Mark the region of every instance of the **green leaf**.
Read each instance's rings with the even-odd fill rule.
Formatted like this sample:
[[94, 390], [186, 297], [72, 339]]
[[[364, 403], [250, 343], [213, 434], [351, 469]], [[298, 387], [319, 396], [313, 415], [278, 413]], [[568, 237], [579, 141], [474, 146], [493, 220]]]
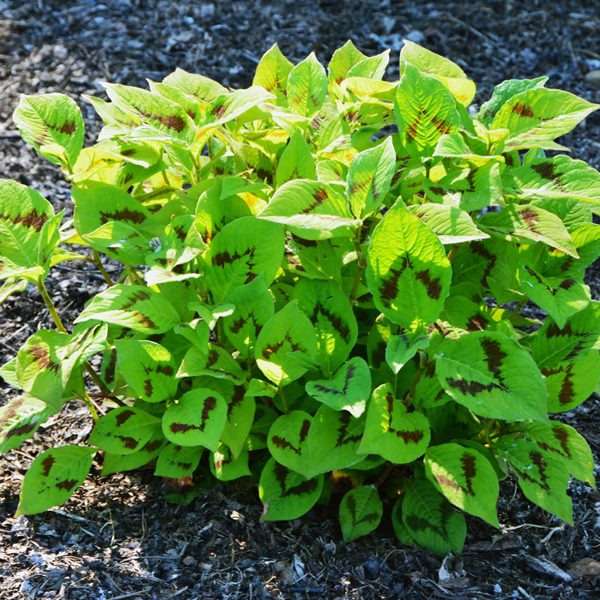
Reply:
[[536, 158], [526, 165], [507, 170], [503, 176], [503, 185], [507, 193], [513, 194], [526, 199], [545, 198], [576, 199], [595, 204], [600, 204], [600, 173], [582, 161], [573, 159], [563, 155], [558, 155], [551, 158]]
[[405, 72], [407, 62], [421, 72], [435, 77], [441, 81], [460, 104], [468, 106], [474, 98], [476, 89], [474, 83], [468, 79], [465, 73], [457, 64], [410, 41], [405, 39], [401, 50], [400, 61], [401, 75]]
[[559, 217], [536, 206], [528, 205], [509, 205], [498, 212], [487, 214], [477, 220], [478, 226], [487, 232], [498, 234], [509, 241], [524, 242], [531, 240], [535, 242], [541, 242], [565, 252], [578, 259], [578, 255], [568, 231]]
[[359, 450], [361, 454], [377, 454], [396, 464], [410, 463], [424, 454], [429, 444], [431, 435], [428, 420], [422, 413], [417, 411], [409, 413], [403, 403], [399, 400], [395, 399], [390, 384], [384, 384], [375, 389], [368, 404], [367, 417], [364, 435]]
[[566, 279], [562, 277], [551, 278], [542, 276], [529, 267], [525, 266], [518, 271], [518, 276], [521, 287], [528, 297], [551, 316], [559, 327], [564, 327], [566, 320], [572, 315], [584, 309], [591, 301], [589, 287], [573, 279]]
[[466, 523], [463, 515], [455, 511], [450, 504], [435, 488], [429, 481], [416, 479], [410, 482], [406, 489], [406, 496], [402, 504], [402, 521], [408, 532], [417, 543], [440, 555], [446, 555], [453, 551], [457, 553], [461, 553], [466, 537]]
[[106, 453], [104, 457], [103, 466], [101, 475], [106, 476], [113, 473], [138, 469], [158, 457], [161, 451], [167, 443], [162, 433], [160, 425], [153, 426], [153, 432], [150, 438], [143, 447], [131, 454], [118, 454]]
[[376, 80], [381, 80], [385, 73], [389, 60], [390, 49], [389, 49], [380, 54], [372, 57], [366, 58], [355, 64], [350, 68], [346, 75], [346, 78], [357, 77], [366, 78]]
[[546, 378], [546, 383], [548, 391], [548, 412], [554, 413], [572, 410], [589, 398], [594, 391], [600, 378], [600, 356], [598, 352], [591, 352], [583, 358], [567, 363], [560, 363], [552, 367], [545, 367], [540, 370]]
[[21, 95], [19, 103], [13, 115], [13, 119], [25, 141], [39, 152], [53, 164], [62, 164], [68, 171], [74, 165], [83, 146], [84, 140], [84, 125], [80, 110], [75, 102], [64, 94], [53, 93], [36, 96]]
[[486, 239], [490, 237], [488, 234], [478, 229], [471, 217], [466, 211], [454, 206], [443, 204], [427, 203], [429, 204], [417, 205], [408, 207], [409, 211], [423, 221], [438, 237], [442, 244], [457, 244], [477, 240]]
[[243, 448], [238, 456], [234, 457], [231, 450], [224, 443], [220, 443], [217, 451], [213, 453], [209, 462], [210, 468], [213, 475], [220, 481], [231, 481], [246, 476], [250, 476], [251, 472], [248, 464], [249, 456], [247, 448]]
[[420, 333], [415, 332], [399, 335], [391, 335], [388, 340], [385, 355], [386, 361], [396, 376], [404, 365], [417, 354], [418, 350], [426, 349], [429, 345], [429, 337]]
[[178, 67], [175, 71], [163, 79], [163, 83], [176, 88], [206, 104], [211, 102], [220, 96], [227, 93], [227, 89], [218, 83], [206, 77], [196, 74], [191, 74]]
[[218, 442], [227, 422], [227, 404], [220, 394], [211, 390], [199, 388], [189, 391], [182, 396], [177, 403], [169, 406], [163, 415], [163, 431], [166, 438], [173, 443], [182, 446], [203, 446], [214, 452], [218, 447]]
[[569, 363], [582, 359], [589, 354], [592, 349], [600, 348], [600, 302], [592, 301], [586, 308], [568, 318], [563, 328], [559, 328], [552, 318], [546, 318], [544, 324], [536, 333], [532, 346], [532, 356], [540, 369], [550, 369], [562, 362]]
[[196, 346], [189, 348], [184, 357], [177, 374], [178, 378], [184, 377], [207, 376], [230, 381], [238, 384], [243, 382], [245, 376], [239, 364], [226, 349], [214, 344], [210, 344], [206, 351], [201, 350]]
[[543, 76], [538, 78], [530, 80], [526, 79], [520, 80], [507, 80], [496, 86], [495, 87], [492, 96], [490, 100], [481, 105], [479, 116], [488, 126], [502, 106], [509, 100], [516, 95], [529, 90], [543, 87], [548, 80], [548, 77]]
[[307, 448], [310, 457], [306, 475], [313, 477], [319, 474], [348, 468], [363, 461], [365, 457], [357, 454], [364, 430], [366, 414], [356, 419], [347, 411], [336, 411], [323, 404], [314, 416], [308, 433]]
[[495, 527], [499, 527], [496, 508], [499, 492], [499, 485], [497, 476], [489, 461], [476, 451], [453, 443], [429, 447], [424, 460], [426, 475], [436, 488], [440, 492], [454, 505], [471, 514], [478, 516]]
[[155, 475], [172, 478], [180, 478], [188, 476], [195, 471], [198, 466], [204, 450], [202, 446], [191, 446], [187, 447], [169, 443], [161, 450], [156, 463]]
[[267, 448], [268, 433], [272, 425], [277, 419], [279, 415], [274, 409], [259, 402], [256, 406], [254, 421], [247, 442], [249, 450], [259, 450]]
[[341, 235], [348, 235], [348, 227], [359, 225], [360, 221], [354, 220], [347, 205], [346, 199], [334, 186], [315, 181], [303, 180], [292, 180], [283, 185], [272, 197], [268, 205], [257, 215], [259, 218], [283, 224], [296, 235], [302, 238], [310, 240], [324, 239]]
[[493, 447], [494, 452], [506, 459], [510, 467], [517, 476], [519, 484], [525, 496], [530, 500], [568, 523], [573, 524], [571, 498], [566, 494], [569, 481], [569, 473], [563, 461], [555, 458], [544, 451], [536, 443], [519, 439], [513, 439], [496, 443]]
[[249, 434], [253, 425], [256, 412], [256, 401], [254, 396], [245, 393], [246, 391], [245, 386], [235, 386], [233, 394], [228, 403], [227, 418], [227, 422], [224, 430], [221, 439], [228, 447], [234, 459], [239, 457], [244, 447], [246, 447]]
[[364, 411], [371, 392], [371, 377], [368, 364], [362, 357], [354, 357], [340, 367], [331, 380], [323, 380], [309, 381], [306, 385], [306, 392], [320, 402], [338, 411], [346, 410], [358, 419]]
[[307, 479], [301, 475], [288, 469], [271, 458], [266, 464], [261, 474], [259, 485], [259, 496], [265, 508], [260, 520], [267, 521], [291, 520], [299, 517], [306, 513], [318, 502], [323, 486], [323, 475], [311, 479]]
[[500, 109], [494, 118], [491, 129], [510, 129], [510, 135], [504, 147], [504, 153], [525, 148], [538, 147], [545, 148], [553, 140], [569, 132], [590, 113], [598, 109], [598, 106], [565, 91], [542, 88], [534, 88], [512, 96]]
[[226, 225], [215, 237], [205, 256], [206, 264], [205, 278], [215, 302], [221, 302], [239, 287], [250, 282], [262, 271], [267, 285], [271, 285], [282, 261], [285, 241], [283, 227], [260, 220], [255, 217], [242, 217]]
[[339, 258], [339, 254], [331, 239], [318, 241], [310, 240], [305, 240], [294, 235], [289, 245], [291, 250], [297, 255], [301, 265], [290, 264], [290, 270], [311, 279], [332, 280], [340, 286], [342, 285], [342, 279], [338, 264]]
[[279, 386], [284, 386], [301, 377], [307, 371], [288, 353], [297, 352], [303, 352], [310, 358], [315, 358], [317, 354], [317, 340], [314, 327], [308, 318], [299, 310], [298, 301], [294, 300], [268, 320], [260, 332], [256, 342], [255, 353], [258, 366], [268, 379]]
[[295, 114], [306, 117], [312, 117], [322, 106], [326, 96], [328, 83], [326, 74], [324, 69], [317, 59], [313, 52], [308, 57], [293, 68], [289, 74], [287, 88], [287, 96], [290, 108]]
[[14, 278], [6, 281], [0, 288], [0, 304], [13, 294], [21, 292], [25, 290], [29, 282], [25, 279]]
[[22, 442], [31, 437], [41, 424], [57, 411], [43, 402], [26, 394], [12, 399], [6, 404], [0, 408], [0, 455], [19, 447]]
[[348, 542], [361, 536], [366, 535], [377, 528], [383, 516], [383, 505], [377, 489], [373, 486], [361, 486], [352, 489], [344, 495], [340, 504], [339, 515], [344, 541]]
[[431, 322], [436, 320], [442, 308], [449, 289], [452, 273], [452, 269], [442, 245], [435, 234], [415, 216], [408, 211], [401, 201], [397, 201], [374, 231], [368, 251], [368, 262], [366, 272], [368, 286], [376, 306], [389, 320], [408, 329], [417, 321]]
[[44, 241], [43, 229], [46, 224], [54, 219], [54, 211], [51, 204], [36, 191], [10, 180], [0, 179], [0, 278], [22, 276], [29, 280], [34, 281], [44, 273], [45, 257], [46, 253], [51, 253], [56, 245], [58, 239], [48, 248]]
[[404, 496], [400, 496], [397, 500], [392, 510], [391, 517], [394, 532], [402, 544], [407, 545], [417, 545], [402, 520], [402, 507], [404, 499]]
[[276, 176], [277, 187], [280, 187], [287, 182], [296, 179], [317, 180], [317, 175], [314, 160], [311, 151], [300, 130], [296, 130], [294, 134], [290, 138], [289, 142], [280, 159], [277, 167]]
[[562, 460], [572, 476], [584, 482], [595, 488], [594, 461], [591, 450], [587, 442], [575, 429], [561, 422], [553, 421], [550, 426], [539, 424], [529, 424], [526, 429], [527, 439], [534, 442], [544, 451]]
[[41, 513], [52, 507], [65, 503], [87, 477], [96, 449], [82, 446], [62, 446], [49, 449], [36, 457], [26, 474], [24, 479], [19, 503], [15, 516]]
[[101, 449], [114, 454], [131, 454], [141, 449], [150, 439], [154, 432], [155, 426], [161, 420], [138, 408], [130, 407], [120, 407], [109, 412], [96, 423], [89, 440], [90, 444], [97, 446]]
[[297, 300], [299, 308], [310, 320], [316, 332], [318, 349], [315, 358], [324, 373], [328, 375], [340, 367], [348, 357], [357, 340], [358, 332], [358, 326], [354, 312], [347, 297], [337, 284], [331, 281], [311, 280], [303, 278], [299, 280], [294, 289], [292, 299]]
[[180, 322], [180, 317], [171, 303], [164, 299], [162, 295], [144, 286], [116, 284], [105, 291], [95, 296], [92, 301], [76, 319], [75, 323], [81, 323], [91, 321], [100, 321], [131, 328], [132, 330], [144, 333], [158, 334], [167, 332]]
[[257, 67], [252, 86], [261, 86], [268, 92], [275, 94], [277, 99], [276, 104], [283, 107], [288, 106], [287, 95], [287, 85], [288, 77], [293, 68], [293, 64], [281, 53], [277, 44], [274, 44], [262, 57]]
[[391, 136], [387, 136], [384, 142], [373, 148], [364, 151], [358, 154], [349, 165], [348, 178], [347, 196], [354, 215], [358, 218], [363, 218], [379, 208], [389, 190], [395, 170], [396, 158]]
[[459, 126], [459, 115], [453, 97], [444, 84], [436, 78], [421, 72], [408, 62], [405, 67], [396, 96], [394, 110], [398, 123], [401, 142], [412, 156], [431, 155], [439, 139], [442, 135], [455, 133]]
[[437, 353], [436, 374], [444, 390], [457, 402], [467, 407], [479, 416], [502, 419], [511, 422], [530, 419], [544, 423], [548, 423], [546, 404], [547, 393], [545, 384], [541, 374], [531, 356], [513, 340], [498, 332], [478, 331], [447, 342]]
[[247, 89], [240, 89], [236, 90], [231, 93], [223, 94], [211, 102], [207, 110], [205, 125], [210, 128], [226, 123], [235, 119], [259, 104], [272, 101], [277, 97], [275, 95], [258, 86], [253, 86]]
[[347, 76], [349, 70], [355, 65], [367, 58], [364, 54], [358, 51], [350, 39], [345, 45], [334, 52], [331, 60], [328, 66], [329, 94], [332, 98], [339, 98], [341, 84]]
[[274, 314], [274, 302], [263, 276], [259, 275], [249, 283], [238, 288], [227, 298], [227, 302], [235, 306], [234, 314], [224, 317], [223, 322], [223, 327], [228, 339], [240, 353], [240, 359], [247, 359], [252, 356], [258, 335], [265, 324]]
[[127, 383], [141, 399], [147, 402], [159, 402], [169, 399], [173, 399], [177, 390], [178, 382], [175, 378], [177, 365], [174, 358], [166, 348], [155, 342], [138, 340], [119, 340], [115, 342], [119, 367]]
[[292, 470], [307, 476], [310, 469], [310, 456], [308, 448], [308, 436], [313, 418], [306, 412], [299, 410], [294, 410], [289, 413], [281, 416], [274, 422], [269, 431], [267, 442], [270, 453], [277, 462]]

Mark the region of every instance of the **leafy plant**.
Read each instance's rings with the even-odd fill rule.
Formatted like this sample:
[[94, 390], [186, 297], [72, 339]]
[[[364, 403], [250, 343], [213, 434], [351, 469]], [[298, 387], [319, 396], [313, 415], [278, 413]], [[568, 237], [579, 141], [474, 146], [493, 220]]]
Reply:
[[[349, 42], [335, 53], [326, 72], [313, 55], [294, 67], [274, 45], [262, 58], [250, 89], [230, 91], [212, 80], [178, 70], [147, 90], [105, 83], [110, 102], [87, 97], [105, 121], [97, 144], [83, 149], [83, 121], [75, 102], [60, 94], [23, 98], [13, 117], [26, 141], [63, 170], [73, 186], [74, 220], [64, 223], [41, 194], [9, 180], [0, 181], [1, 299], [35, 284], [51, 312], [57, 330], [36, 332], [0, 373], [24, 394], [0, 409], [0, 450], [14, 449], [67, 401], [78, 397], [88, 405], [96, 423], [88, 445], [50, 448], [37, 457], [25, 477], [18, 514], [38, 513], [65, 501], [85, 478], [97, 450], [103, 453], [103, 474], [155, 464], [156, 474], [181, 483], [173, 501], [186, 502], [212, 482], [249, 477], [258, 484], [265, 520], [294, 519], [345, 490], [339, 512], [345, 540], [372, 532], [390, 501], [393, 526], [400, 540], [442, 553], [461, 550], [467, 531], [462, 510], [496, 526], [499, 483], [511, 469], [528, 499], [571, 523], [570, 475], [594, 486], [592, 454], [576, 430], [547, 416], [575, 408], [593, 392], [600, 376], [600, 303], [592, 300], [583, 273], [600, 254], [600, 231], [592, 216], [600, 213], [600, 174], [584, 163], [555, 152], [566, 149], [554, 141], [599, 107], [566, 92], [544, 88], [547, 78], [503, 82], [479, 111], [470, 106], [476, 87], [456, 64], [407, 41], [401, 53], [400, 82], [382, 81], [390, 53], [367, 58]], [[62, 260], [91, 260], [104, 275], [108, 287], [89, 302], [69, 332], [63, 325], [43, 283], [49, 270]], [[111, 281], [99, 254], [123, 263], [121, 278]], [[519, 313], [529, 301], [549, 316], [537, 320]], [[92, 401], [83, 375], [88, 374], [98, 388]], [[103, 357], [99, 371], [88, 362], [98, 353]]]

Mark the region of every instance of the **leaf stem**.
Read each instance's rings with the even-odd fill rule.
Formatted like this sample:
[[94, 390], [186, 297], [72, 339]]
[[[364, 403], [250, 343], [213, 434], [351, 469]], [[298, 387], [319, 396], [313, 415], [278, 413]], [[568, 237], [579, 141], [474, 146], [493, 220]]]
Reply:
[[92, 248], [92, 254], [94, 259], [93, 263], [97, 266], [109, 287], [113, 286], [114, 284], [105, 268], [101, 262], [101, 258], [99, 254], [96, 250]]
[[39, 278], [36, 282], [37, 288], [49, 311], [56, 326], [58, 331], [62, 333], [67, 333], [65, 328], [61, 321], [57, 311], [49, 295], [43, 279]]
[[528, 300], [529, 299], [525, 298], [521, 300], [512, 312], [510, 318], [509, 316], [508, 321], [512, 323], [517, 316], [521, 309], [524, 307]]
[[461, 244], [454, 244], [450, 250], [447, 256], [448, 261], [452, 264], [454, 260], [459, 248]]
[[285, 414], [289, 414], [289, 408], [286, 401], [283, 391], [283, 390], [280, 386], [279, 390], [278, 390], [281, 397], [284, 410]]
[[131, 266], [129, 265], [125, 265], [125, 267], [129, 276], [133, 283], [144, 286], [144, 282], [140, 278], [138, 274], [135, 269]]
[[95, 422], [99, 422], [99, 416], [95, 406], [85, 390], [80, 396], [78, 393], [78, 397], [86, 404], [89, 409], [92, 416]]
[[356, 231], [354, 242], [357, 255], [357, 259], [358, 267], [357, 271], [349, 299], [351, 306], [355, 302], [357, 295], [359, 286], [362, 279], [363, 274], [366, 267], [367, 263], [363, 256], [362, 251], [360, 240], [360, 225]]
[[89, 362], [90, 361], [85, 361], [84, 365], [87, 372], [90, 376], [94, 382], [104, 395], [106, 397], [111, 397], [111, 392], [103, 381], [93, 368]]

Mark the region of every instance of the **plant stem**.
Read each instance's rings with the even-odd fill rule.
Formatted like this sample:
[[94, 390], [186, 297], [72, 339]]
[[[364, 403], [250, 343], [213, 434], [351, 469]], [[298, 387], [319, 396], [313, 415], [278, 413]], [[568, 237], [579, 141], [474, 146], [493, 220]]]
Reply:
[[360, 227], [358, 227], [356, 233], [354, 240], [357, 256], [358, 269], [355, 278], [349, 299], [351, 306], [355, 302], [358, 291], [359, 286], [367, 263], [362, 254], [362, 250], [360, 242]]
[[285, 414], [289, 414], [289, 410], [282, 388], [279, 388], [279, 393], [281, 397], [284, 410]]
[[454, 244], [450, 250], [450, 251], [447, 256], [449, 262], [452, 264], [454, 260], [459, 248], [461, 244]]
[[135, 269], [129, 265], [125, 265], [126, 269], [131, 281], [136, 284], [144, 286], [144, 282], [140, 278]]
[[93, 263], [97, 266], [109, 287], [113, 286], [114, 284], [105, 268], [102, 263], [99, 253], [94, 249], [92, 247], [92, 254], [94, 259]]
[[104, 383], [88, 361], [84, 363], [86, 370], [94, 382], [104, 395], [106, 397], [111, 397], [111, 392]]
[[517, 316], [521, 309], [524, 307], [528, 300], [526, 297], [525, 299], [521, 300], [515, 308], [511, 314], [511, 315], [508, 320], [512, 323]]
[[97, 412], [96, 408], [86, 392], [84, 391], [82, 395], [78, 397], [86, 404], [89, 409], [92, 416], [95, 422], [98, 422], [99, 418], [98, 412]]
[[49, 311], [56, 326], [58, 331], [63, 333], [67, 333], [65, 328], [61, 321], [57, 311], [49, 295], [43, 279], [38, 279], [36, 282], [37, 288], [42, 297]]

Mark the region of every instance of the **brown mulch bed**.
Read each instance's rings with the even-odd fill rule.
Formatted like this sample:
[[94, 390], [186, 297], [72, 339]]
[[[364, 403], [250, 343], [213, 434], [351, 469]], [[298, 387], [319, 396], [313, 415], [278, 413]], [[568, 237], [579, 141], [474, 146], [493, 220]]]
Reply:
[[[594, 599], [600, 597], [600, 564], [568, 571], [581, 558], [600, 562], [600, 493], [574, 481], [569, 489], [574, 501], [575, 527], [568, 526], [525, 501], [513, 478], [503, 482], [499, 507], [500, 531], [472, 518], [463, 556], [450, 561], [404, 546], [396, 540], [388, 519], [373, 534], [343, 545], [335, 508], [316, 507], [301, 519], [288, 523], [260, 523], [262, 509], [255, 490], [227, 484], [200, 494], [188, 508], [165, 502], [166, 486], [147, 469], [101, 478], [99, 464], [68, 504], [39, 516], [13, 518], [23, 475], [34, 457], [52, 444], [84, 442], [93, 425], [84, 407], [71, 402], [27, 443], [0, 459], [0, 599], [7, 600], [42, 598], [65, 599], [330, 598]], [[16, 179], [37, 189], [59, 209], [70, 211], [70, 188], [60, 173], [21, 141], [10, 118], [21, 93], [67, 92], [80, 103], [88, 127], [88, 143], [93, 143], [100, 124], [91, 107], [80, 99], [82, 93], [103, 96], [100, 80], [143, 86], [146, 78], [160, 80], [177, 67], [204, 74], [232, 87], [248, 87], [259, 58], [275, 41], [294, 63], [314, 50], [323, 62], [349, 38], [368, 56], [393, 48], [387, 79], [397, 79], [400, 43], [405, 36], [458, 62], [478, 85], [477, 103], [488, 98], [494, 85], [505, 79], [550, 75], [549, 86], [568, 90], [599, 103], [600, 92], [585, 81], [586, 73], [600, 68], [600, 11], [584, 0], [544, 1], [432, 2], [424, 3], [392, 0], [233, 0], [213, 3], [190, 0], [0, 0], [0, 177]], [[41, 327], [50, 327], [50, 321], [37, 290], [30, 289], [0, 306], [0, 364], [12, 358], [29, 335]], [[90, 297], [104, 288], [100, 274], [77, 263], [61, 263], [47, 283], [63, 319], [69, 324]], [[573, 149], [573, 156], [600, 168], [600, 116], [594, 115], [561, 142]], [[597, 396], [563, 418], [585, 435], [600, 463], [599, 401]], [[595, 299], [600, 298], [600, 273], [592, 268], [588, 278]], [[3, 385], [0, 405], [15, 392]]]

